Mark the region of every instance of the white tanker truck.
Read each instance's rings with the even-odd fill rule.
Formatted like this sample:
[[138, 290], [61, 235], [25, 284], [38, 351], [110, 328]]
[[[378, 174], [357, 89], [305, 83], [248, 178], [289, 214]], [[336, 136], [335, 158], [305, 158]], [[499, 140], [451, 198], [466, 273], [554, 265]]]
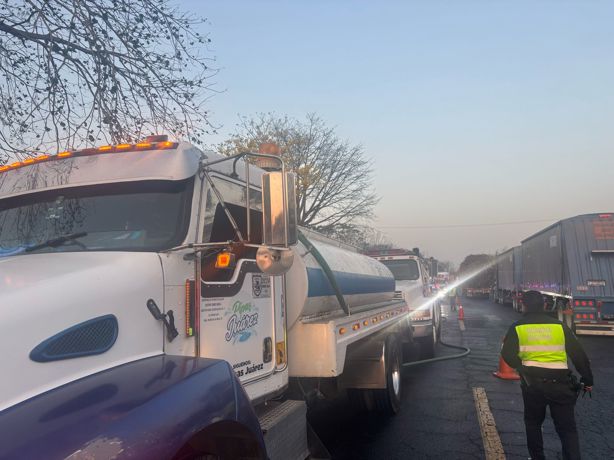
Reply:
[[359, 254], [350, 247], [297, 227], [293, 176], [285, 172], [281, 158], [263, 153], [223, 157], [157, 136], [135, 144], [124, 144], [36, 157], [0, 167], [0, 309], [4, 334], [0, 335], [3, 377], [0, 381], [0, 458], [132, 458], [245, 458], [298, 459], [308, 455], [305, 399], [349, 391], [353, 399], [367, 409], [395, 414], [400, 408], [402, 345], [413, 340], [407, 303], [394, 297], [395, 281], [388, 268], [371, 258]]

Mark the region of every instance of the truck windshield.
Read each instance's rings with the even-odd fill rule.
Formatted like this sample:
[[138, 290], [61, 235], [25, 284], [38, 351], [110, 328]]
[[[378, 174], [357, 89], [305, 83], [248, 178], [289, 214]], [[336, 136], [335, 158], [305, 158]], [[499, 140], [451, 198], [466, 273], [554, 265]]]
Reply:
[[193, 185], [193, 179], [182, 181], [145, 181], [58, 189], [0, 200], [0, 257], [14, 255], [47, 252], [106, 251], [156, 251], [176, 246], [183, 241], [188, 227]]
[[408, 259], [404, 260], [382, 260], [381, 262], [388, 267], [394, 276], [395, 280], [418, 280], [420, 276], [417, 262], [413, 259]]

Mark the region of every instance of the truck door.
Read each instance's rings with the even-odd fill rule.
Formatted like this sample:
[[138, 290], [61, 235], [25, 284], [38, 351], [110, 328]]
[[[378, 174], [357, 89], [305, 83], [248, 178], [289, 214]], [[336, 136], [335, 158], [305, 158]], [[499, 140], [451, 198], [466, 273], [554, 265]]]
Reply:
[[229, 281], [202, 281], [200, 340], [200, 349], [203, 356], [228, 360], [241, 381], [245, 383], [273, 372], [275, 367], [275, 320], [274, 316], [276, 300], [279, 295], [275, 278], [262, 274], [256, 266], [255, 260], [243, 259], [238, 262], [232, 277]]
[[[256, 248], [239, 244], [213, 246], [202, 253], [201, 264], [200, 335], [199, 340], [201, 356], [224, 359], [229, 362], [243, 384], [263, 377], [275, 371], [276, 331], [275, 311], [281, 309], [282, 278], [265, 275], [258, 268], [255, 261]], [[224, 201], [226, 210], [222, 206], [216, 193], [209, 186], [205, 195], [203, 239], [206, 243], [238, 241], [236, 231], [227, 216], [227, 211], [231, 213], [243, 237], [247, 240], [245, 193], [245, 186], [226, 177], [212, 176], [215, 186]], [[249, 243], [256, 244], [261, 243], [262, 223], [260, 191], [255, 190], [250, 195], [251, 220]], [[227, 269], [215, 265], [219, 254], [225, 251], [232, 252], [234, 262]]]

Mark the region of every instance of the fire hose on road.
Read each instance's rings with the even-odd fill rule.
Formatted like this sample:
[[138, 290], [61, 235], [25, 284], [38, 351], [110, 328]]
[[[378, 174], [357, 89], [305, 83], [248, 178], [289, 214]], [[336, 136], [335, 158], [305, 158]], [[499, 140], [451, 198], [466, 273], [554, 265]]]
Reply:
[[449, 344], [444, 342], [440, 340], [439, 343], [443, 346], [455, 349], [464, 350], [460, 353], [422, 360], [404, 363], [401, 365], [404, 367], [411, 367], [435, 362], [448, 360], [461, 358], [469, 355], [471, 351], [470, 348], [462, 346]]

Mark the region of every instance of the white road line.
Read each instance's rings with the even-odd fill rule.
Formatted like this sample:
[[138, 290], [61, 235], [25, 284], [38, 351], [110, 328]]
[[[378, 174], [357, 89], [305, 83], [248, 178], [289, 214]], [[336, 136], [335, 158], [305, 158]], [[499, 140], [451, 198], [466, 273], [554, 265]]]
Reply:
[[459, 323], [459, 327], [461, 331], [465, 331], [466, 329], [464, 322], [464, 320], [460, 320], [458, 321]]
[[505, 454], [496, 426], [494, 418], [490, 410], [485, 390], [481, 387], [473, 387], [473, 394], [483, 442], [486, 460], [506, 460]]

